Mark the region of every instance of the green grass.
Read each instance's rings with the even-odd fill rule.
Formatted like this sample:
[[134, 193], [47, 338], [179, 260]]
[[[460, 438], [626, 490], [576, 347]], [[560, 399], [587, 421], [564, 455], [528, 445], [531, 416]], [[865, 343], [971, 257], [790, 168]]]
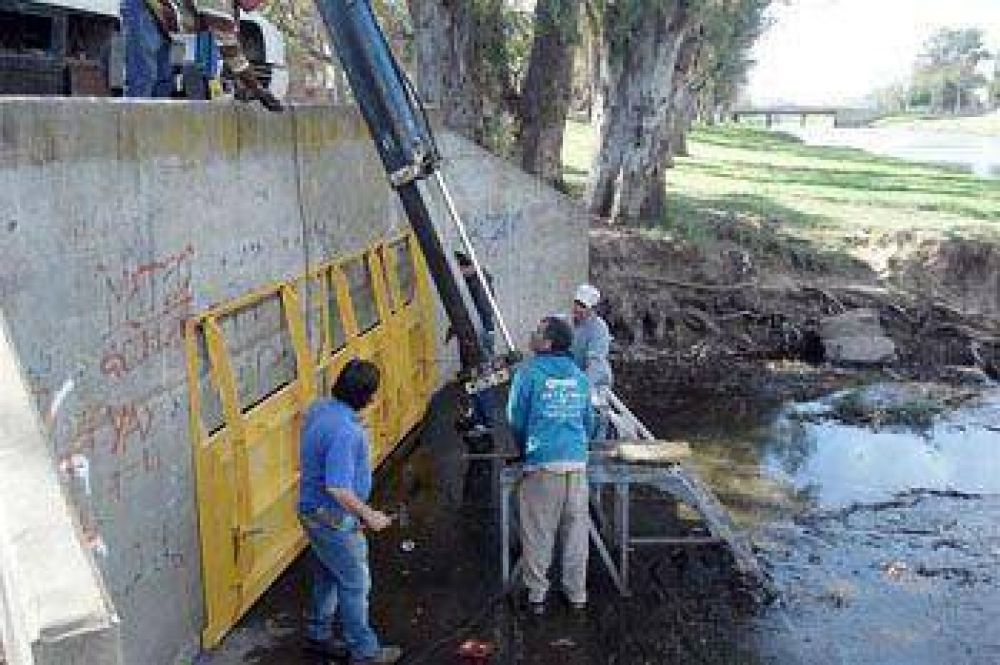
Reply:
[[917, 115], [897, 115], [883, 118], [874, 124], [878, 127], [903, 127], [931, 131], [953, 132], [964, 133], [993, 137], [1000, 137], [1000, 111], [989, 114], [966, 117], [948, 117]]
[[[999, 237], [1000, 233], [1000, 180], [986, 180], [946, 167], [917, 164], [881, 157], [850, 148], [807, 146], [790, 135], [738, 126], [693, 130], [689, 140], [690, 157], [676, 159], [676, 166], [668, 174], [668, 207], [666, 218], [653, 225], [668, 229], [691, 228], [707, 218], [733, 218], [750, 223], [777, 222], [783, 232], [824, 248], [843, 249], [845, 237], [863, 232], [928, 231], [950, 235]], [[597, 139], [587, 124], [569, 123], [564, 152], [565, 177], [569, 191], [582, 194]]]

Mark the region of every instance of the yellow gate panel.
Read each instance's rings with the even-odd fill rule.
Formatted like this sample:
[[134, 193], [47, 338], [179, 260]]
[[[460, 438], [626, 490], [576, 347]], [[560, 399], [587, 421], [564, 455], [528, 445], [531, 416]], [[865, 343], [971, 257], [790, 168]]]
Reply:
[[[194, 451], [206, 613], [202, 642], [207, 649], [216, 645], [247, 610], [300, 553], [306, 544], [296, 516], [299, 474], [299, 434], [304, 413], [320, 392], [325, 393], [349, 358], [367, 358], [379, 364], [383, 385], [363, 417], [372, 434], [373, 463], [380, 463], [424, 416], [437, 380], [434, 341], [433, 303], [422, 258], [411, 235], [372, 247], [358, 255], [319, 266], [306, 275], [262, 289], [204, 313], [186, 324], [192, 442]], [[358, 318], [362, 316], [367, 328], [361, 331]], [[262, 347], [271, 355], [262, 362]]]

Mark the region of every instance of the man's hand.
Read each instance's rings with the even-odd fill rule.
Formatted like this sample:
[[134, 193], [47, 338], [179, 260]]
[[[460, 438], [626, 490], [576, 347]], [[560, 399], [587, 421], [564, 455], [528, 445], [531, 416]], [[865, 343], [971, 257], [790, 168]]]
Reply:
[[363, 519], [365, 526], [375, 532], [379, 532], [391, 525], [392, 521], [391, 517], [380, 511], [376, 510], [369, 510], [365, 512]]

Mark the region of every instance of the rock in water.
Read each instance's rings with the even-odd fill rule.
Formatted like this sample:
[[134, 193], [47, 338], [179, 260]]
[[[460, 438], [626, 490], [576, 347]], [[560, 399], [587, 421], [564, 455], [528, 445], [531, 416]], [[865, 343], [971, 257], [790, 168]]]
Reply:
[[880, 365], [893, 361], [896, 356], [896, 345], [892, 340], [884, 335], [877, 311], [870, 309], [860, 308], [835, 316], [827, 317], [821, 321], [820, 332], [827, 360], [833, 363], [856, 365]]

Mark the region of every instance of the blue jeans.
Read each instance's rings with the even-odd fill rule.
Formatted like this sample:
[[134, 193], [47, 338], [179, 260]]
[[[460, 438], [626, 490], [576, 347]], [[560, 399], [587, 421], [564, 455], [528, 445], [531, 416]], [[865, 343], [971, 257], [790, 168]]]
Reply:
[[[472, 415], [473, 423], [488, 428], [493, 428], [496, 399], [491, 388], [475, 394], [471, 398], [473, 411]], [[482, 330], [479, 335], [479, 342], [485, 357], [489, 360], [495, 356], [495, 332], [491, 330]]]
[[170, 97], [173, 91], [170, 56], [171, 41], [163, 32], [144, 0], [122, 0], [121, 8], [122, 24], [126, 42], [125, 59], [125, 97]]
[[368, 598], [371, 586], [366, 538], [359, 530], [346, 531], [335, 529], [306, 514], [299, 517], [309, 539], [315, 563], [306, 631], [310, 639], [325, 641], [331, 638], [333, 613], [339, 611], [345, 639], [352, 658], [358, 660], [372, 657], [379, 649], [379, 642], [369, 623], [368, 614]]

